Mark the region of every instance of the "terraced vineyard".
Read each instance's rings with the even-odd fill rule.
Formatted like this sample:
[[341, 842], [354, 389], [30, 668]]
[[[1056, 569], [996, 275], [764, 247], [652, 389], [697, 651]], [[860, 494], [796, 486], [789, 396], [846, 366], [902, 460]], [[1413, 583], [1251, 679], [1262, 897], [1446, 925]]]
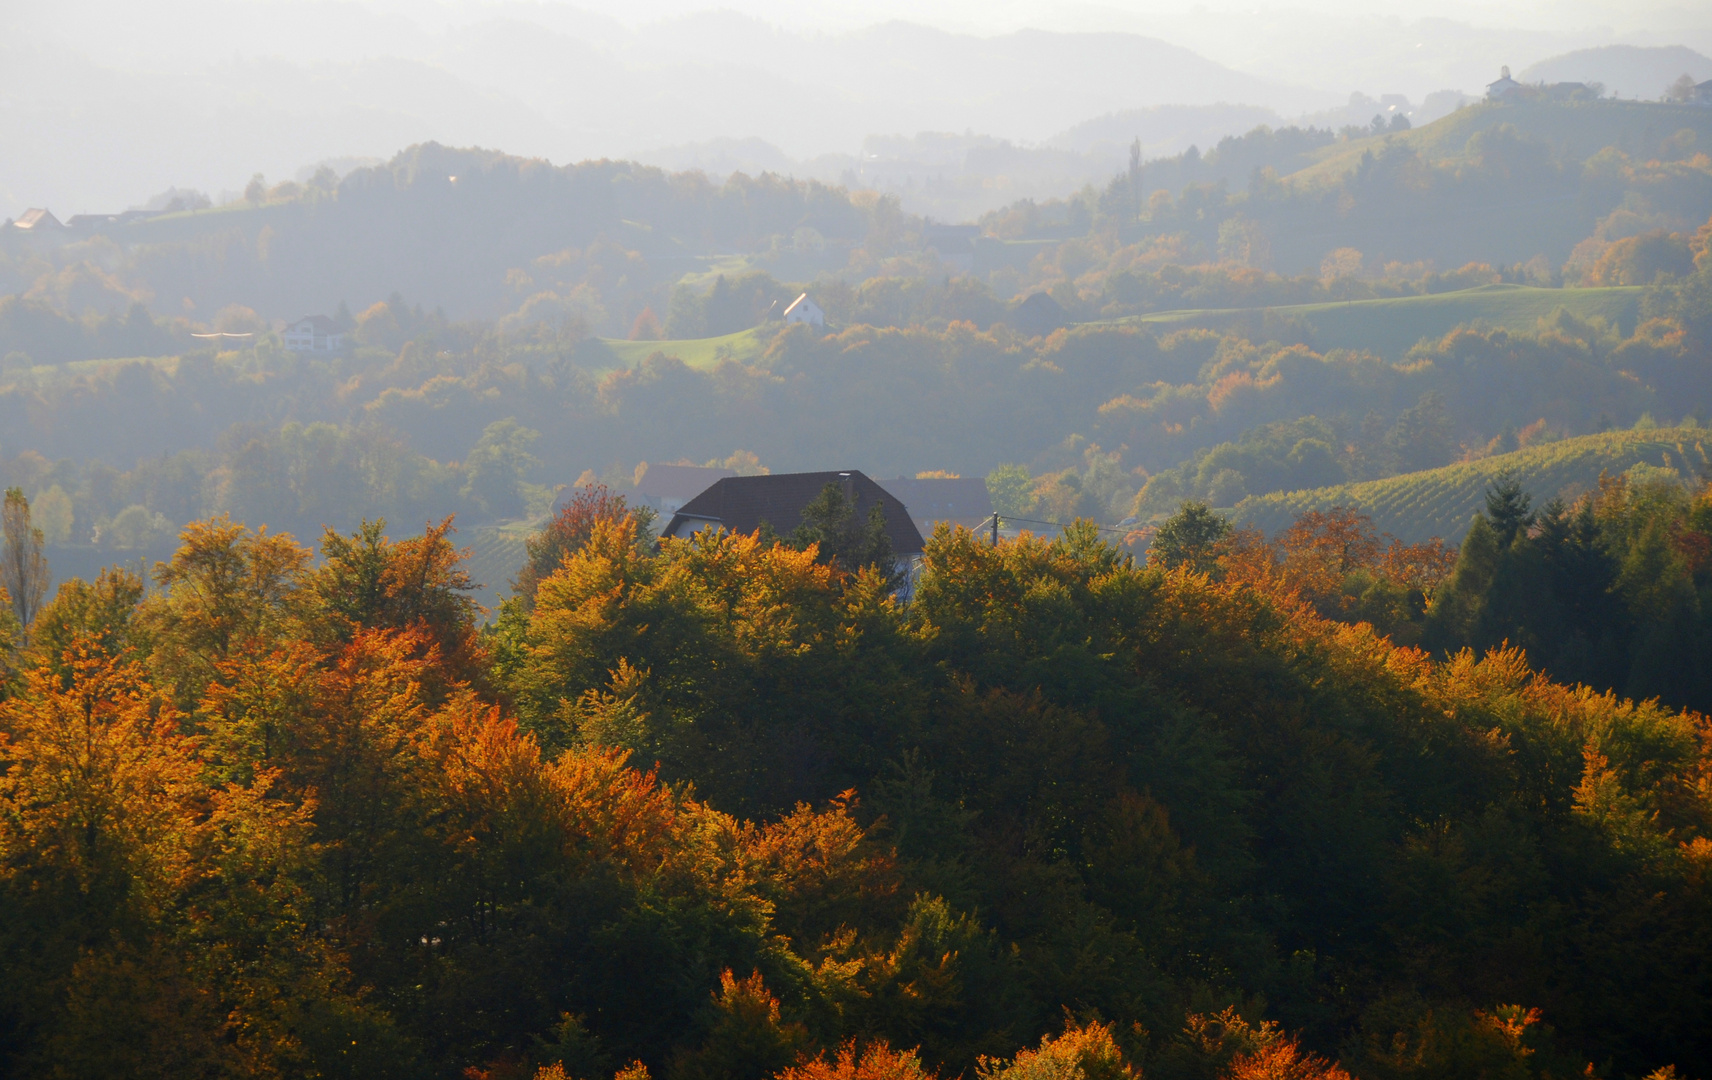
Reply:
[[1712, 433], [1702, 428], [1659, 428], [1613, 432], [1577, 437], [1475, 461], [1375, 481], [1247, 498], [1234, 509], [1234, 521], [1253, 524], [1273, 534], [1289, 525], [1303, 512], [1341, 506], [1356, 508], [1372, 516], [1377, 528], [1412, 542], [1436, 536], [1459, 543], [1492, 480], [1508, 469], [1534, 498], [1536, 505], [1555, 495], [1570, 497], [1595, 487], [1601, 471], [1619, 474], [1638, 466], [1674, 470], [1687, 480], [1712, 468]]
[[480, 526], [460, 533], [453, 541], [461, 547], [467, 547], [470, 553], [464, 565], [474, 581], [483, 587], [472, 594], [475, 599], [492, 611], [496, 610], [501, 599], [510, 595], [510, 583], [522, 566], [526, 556], [525, 539], [535, 531], [533, 526], [521, 522], [500, 526]]

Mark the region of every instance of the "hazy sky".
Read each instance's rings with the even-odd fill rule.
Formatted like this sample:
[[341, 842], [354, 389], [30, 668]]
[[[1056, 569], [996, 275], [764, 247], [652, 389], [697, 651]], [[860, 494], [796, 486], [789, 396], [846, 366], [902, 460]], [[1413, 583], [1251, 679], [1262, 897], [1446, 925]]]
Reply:
[[[1106, 0], [827, 0], [811, 3], [788, 0], [587, 0], [577, 3], [385, 0], [2, 0], [0, 18], [10, 36], [63, 43], [105, 64], [146, 67], [201, 56], [266, 54], [289, 43], [295, 51], [314, 40], [304, 59], [318, 52], [327, 58], [428, 54], [470, 24], [502, 15], [569, 31], [605, 20], [633, 29], [707, 10], [735, 11], [791, 30], [836, 33], [895, 19], [986, 36], [1030, 28], [1069, 31], [1119, 31], [1161, 37], [1225, 63], [1272, 52], [1278, 68], [1291, 66], [1289, 55], [1310, 35], [1348, 29], [1451, 21], [1489, 32], [1519, 32], [1640, 44], [1683, 44], [1702, 49], [1712, 46], [1712, 6], [1663, 0], [1518, 0], [1500, 5], [1486, 0], [1446, 0], [1430, 3], [1389, 0]], [[1335, 83], [1340, 71], [1317, 66], [1302, 73]], [[1288, 37], [1278, 37], [1279, 26], [1293, 27]]]
[[[278, 179], [324, 158], [389, 156], [412, 142], [432, 139], [570, 161], [592, 156], [623, 156], [720, 137], [765, 139], [793, 157], [857, 150], [865, 134], [971, 130], [1029, 144], [1099, 115], [1163, 104], [1265, 105], [1286, 119], [1346, 102], [1352, 92], [1405, 95], [1416, 102], [1435, 90], [1479, 91], [1503, 63], [1516, 69], [1576, 49], [1605, 44], [1684, 45], [1712, 55], [1712, 2], [1569, 0], [1415, 3], [1344, 0], [1106, 0], [832, 0], [586, 0], [579, 4], [461, 0], [0, 0], [0, 216], [41, 204], [66, 213], [123, 208], [171, 184], [218, 192], [239, 187], [256, 171]], [[1134, 35], [1133, 39], [1001, 40], [1024, 29]], [[894, 20], [966, 36], [958, 38], [873, 28]], [[1615, 89], [1655, 97], [1663, 83]]]

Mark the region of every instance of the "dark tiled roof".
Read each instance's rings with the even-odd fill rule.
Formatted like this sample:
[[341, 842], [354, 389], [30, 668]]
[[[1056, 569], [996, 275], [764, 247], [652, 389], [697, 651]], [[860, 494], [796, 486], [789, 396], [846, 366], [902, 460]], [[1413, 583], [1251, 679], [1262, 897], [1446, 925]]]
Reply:
[[720, 479], [737, 475], [731, 469], [676, 465], [666, 465], [650, 463], [636, 486], [637, 493], [647, 497], [690, 499], [704, 491]]
[[920, 554], [924, 543], [903, 502], [860, 471], [841, 472], [819, 472], [723, 478], [684, 505], [671, 519], [662, 536], [686, 536], [706, 524], [716, 524], [736, 533], [753, 533], [766, 521], [782, 536], [801, 525], [803, 509], [820, 495], [827, 484], [848, 481], [858, 518], [864, 520], [877, 501], [882, 507], [893, 552], [900, 556]]
[[906, 505], [912, 518], [918, 522], [946, 521], [971, 525], [989, 516], [993, 510], [985, 482], [980, 478], [930, 478], [914, 479], [901, 477], [881, 482], [882, 486]]

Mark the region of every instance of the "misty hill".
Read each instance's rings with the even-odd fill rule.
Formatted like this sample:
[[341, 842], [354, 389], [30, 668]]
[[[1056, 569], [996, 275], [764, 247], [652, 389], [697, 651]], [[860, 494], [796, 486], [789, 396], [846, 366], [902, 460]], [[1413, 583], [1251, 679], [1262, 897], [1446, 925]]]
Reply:
[[[736, 13], [704, 13], [635, 30], [533, 10], [529, 17], [491, 17], [461, 28], [440, 47], [408, 59], [376, 51], [343, 59], [344, 47], [312, 64], [286, 59], [187, 58], [184, 64], [121, 70], [92, 61], [67, 48], [0, 44], [0, 70], [29, 92], [0, 112], [0, 138], [10, 150], [0, 164], [0, 211], [14, 216], [27, 205], [54, 205], [66, 212], [110, 212], [171, 184], [236, 189], [254, 172], [287, 177], [305, 163], [336, 155], [383, 156], [416, 142], [493, 146], [561, 162], [623, 156], [720, 137], [764, 139], [795, 159], [852, 151], [871, 133], [975, 130], [1014, 140], [1041, 140], [1093, 115], [1157, 105], [1249, 101], [1291, 112], [1327, 105], [1329, 95], [1243, 74], [1181, 47], [1133, 33], [1068, 34], [1031, 31], [980, 38], [897, 21], [837, 35], [785, 31]], [[125, 160], [122, 173], [100, 163]]]
[[[678, 171], [698, 169], [718, 180], [740, 171], [752, 175], [771, 172], [896, 195], [905, 210], [941, 221], [968, 221], [1016, 200], [1060, 198], [1090, 183], [1101, 184], [1126, 167], [1131, 144], [1139, 138], [1146, 160], [1176, 155], [1192, 147], [1211, 148], [1262, 125], [1283, 126], [1285, 122], [1276, 111], [1262, 106], [1222, 104], [1208, 105], [1162, 105], [1107, 114], [1076, 124], [1035, 145], [972, 132], [920, 132], [914, 135], [869, 135], [862, 140], [859, 152], [822, 154], [797, 160], [766, 140], [723, 138], [647, 151], [635, 156], [641, 162]], [[1252, 163], [1227, 153], [1222, 165], [1234, 183], [1246, 179]], [[1357, 122], [1367, 123], [1372, 107], [1355, 109]]]
[[1281, 126], [1284, 122], [1277, 112], [1261, 106], [1222, 103], [1211, 105], [1168, 105], [1108, 113], [1072, 126], [1048, 139], [1047, 145], [1063, 149], [1104, 154], [1119, 168], [1125, 162], [1132, 140], [1140, 139], [1144, 157], [1149, 158], [1177, 154], [1191, 146], [1210, 147], [1224, 137], [1241, 134], [1262, 125]]
[[1334, 179], [1360, 169], [1364, 156], [1382, 151], [1389, 145], [1405, 146], [1427, 162], [1444, 163], [1468, 160], [1478, 148], [1475, 135], [1507, 125], [1520, 135], [1547, 145], [1555, 156], [1581, 162], [1610, 146], [1637, 158], [1659, 154], [1661, 141], [1684, 129], [1694, 133], [1697, 146], [1712, 137], [1712, 110], [1689, 106], [1605, 99], [1577, 102], [1530, 101], [1513, 103], [1482, 103], [1461, 108], [1432, 123], [1402, 133], [1377, 135], [1332, 144], [1319, 152], [1317, 162], [1291, 175], [1293, 181], [1319, 182]]
[[[365, 306], [393, 291], [456, 316], [501, 314], [534, 288], [525, 266], [544, 279], [602, 238], [614, 242], [611, 286], [641, 288], [658, 276], [668, 281], [702, 267], [705, 254], [763, 245], [770, 236], [811, 229], [838, 262], [868, 234], [870, 216], [842, 192], [820, 184], [770, 179], [718, 186], [694, 174], [676, 176], [634, 163], [596, 162], [558, 168], [545, 161], [428, 143], [402, 152], [385, 165], [355, 170], [333, 189], [311, 186], [271, 192], [258, 203], [242, 201], [211, 210], [173, 214], [107, 228], [107, 235], [135, 251], [153, 292], [169, 309], [186, 299], [194, 310], [210, 313], [233, 303], [276, 317], [331, 310], [343, 300]], [[534, 260], [566, 252], [558, 262], [536, 267]]]
[[[1119, 172], [1104, 187], [1045, 205], [1017, 203], [982, 218], [982, 225], [1008, 245], [1002, 253], [1027, 288], [1076, 281], [1076, 292], [1062, 294], [1092, 319], [1191, 308], [1234, 307], [1230, 296], [1198, 296], [1190, 278], [1164, 274], [1163, 267], [1226, 259], [1256, 270], [1292, 274], [1408, 276], [1487, 264], [1484, 281], [1499, 281], [1490, 268], [1506, 268], [1504, 281], [1549, 284], [1578, 280], [1612, 243], [1660, 229], [1690, 235], [1712, 211], [1703, 147], [1712, 144], [1712, 110], [1682, 105], [1587, 97], [1583, 100], [1528, 100], [1470, 105], [1418, 128], [1387, 121], [1334, 131], [1316, 127], [1257, 128], [1199, 151], [1144, 163], [1139, 179]], [[1258, 286], [1251, 305], [1307, 302]], [[1679, 238], [1670, 272], [1683, 274], [1688, 261], [1686, 242]], [[1656, 271], [1634, 276], [1589, 284], [1642, 284]], [[1075, 237], [1078, 242], [1056, 251], [1042, 246]]]
[[920, 132], [913, 136], [867, 136], [856, 153], [826, 153], [802, 160], [791, 159], [775, 146], [761, 139], [720, 139], [645, 152], [637, 160], [677, 171], [699, 170], [720, 181], [738, 171], [753, 176], [766, 172], [894, 195], [906, 211], [944, 222], [968, 221], [1017, 199], [1059, 198], [1090, 183], [1102, 183], [1123, 164], [1125, 152], [1077, 152], [1052, 146], [1029, 146], [973, 132]]
[[1413, 543], [1436, 536], [1453, 543], [1460, 542], [1492, 481], [1507, 472], [1543, 502], [1554, 495], [1570, 499], [1596, 488], [1601, 474], [1618, 475], [1635, 468], [1663, 470], [1691, 483], [1712, 463], [1707, 454], [1706, 429], [1693, 427], [1638, 429], [1580, 436], [1476, 460], [1374, 481], [1254, 497], [1242, 501], [1233, 512], [1236, 521], [1253, 524], [1271, 534], [1285, 528], [1304, 512], [1341, 506], [1356, 509], [1371, 516], [1376, 527]]
[[1697, 82], [1712, 78], [1712, 59], [1686, 46], [1655, 46], [1612, 45], [1578, 50], [1537, 62], [1522, 70], [1516, 77], [1523, 82], [1599, 82], [1609, 93], [1648, 99], [1657, 99], [1669, 83], [1686, 73]]

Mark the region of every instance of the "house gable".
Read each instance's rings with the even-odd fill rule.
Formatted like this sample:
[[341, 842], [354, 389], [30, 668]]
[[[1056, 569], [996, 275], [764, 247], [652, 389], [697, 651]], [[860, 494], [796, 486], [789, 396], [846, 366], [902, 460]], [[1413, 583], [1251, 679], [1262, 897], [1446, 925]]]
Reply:
[[685, 539], [704, 528], [719, 527], [735, 533], [752, 534], [765, 522], [781, 535], [789, 533], [801, 524], [803, 510], [820, 495], [828, 484], [842, 484], [854, 503], [858, 518], [865, 519], [877, 503], [881, 508], [894, 553], [901, 558], [918, 555], [923, 549], [922, 536], [911, 519], [908, 508], [895, 496], [861, 472], [852, 470], [723, 478], [685, 504], [672, 516], [661, 536]]

